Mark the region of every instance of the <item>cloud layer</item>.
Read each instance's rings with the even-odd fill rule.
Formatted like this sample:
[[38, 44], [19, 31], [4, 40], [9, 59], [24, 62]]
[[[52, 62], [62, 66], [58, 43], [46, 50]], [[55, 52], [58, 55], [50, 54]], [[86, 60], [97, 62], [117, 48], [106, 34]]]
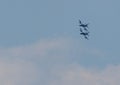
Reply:
[[101, 70], [96, 69], [92, 68], [94, 69], [88, 69], [76, 64], [73, 64], [69, 66], [62, 69], [62, 68], [56, 71], [55, 71], [57, 78], [58, 79], [54, 79], [51, 83], [50, 85], [119, 85], [120, 83], [119, 78], [120, 80], [120, 65], [118, 66], [111, 66], [111, 65], [107, 67], [106, 68]]
[[[73, 39], [63, 38], [58, 38], [54, 39], [49, 39], [41, 40], [36, 43], [29, 45], [15, 47], [9, 48], [1, 48], [0, 51], [0, 85], [74, 85], [72, 84], [77, 85], [120, 85], [120, 80], [119, 82], [120, 76], [120, 65], [114, 66], [116, 65], [109, 65], [104, 68], [105, 69], [91, 68], [87, 68], [75, 62], [75, 58], [77, 59], [75, 55], [72, 53], [74, 53], [73, 50], [76, 49], [76, 42], [72, 42], [74, 41]], [[88, 50], [83, 50], [86, 52], [95, 56], [100, 55], [100, 57], [102, 53], [98, 52], [100, 51]], [[77, 48], [77, 52], [79, 49], [80, 54], [84, 53], [82, 49], [86, 49], [81, 46], [80, 47], [82, 48], [78, 49]]]

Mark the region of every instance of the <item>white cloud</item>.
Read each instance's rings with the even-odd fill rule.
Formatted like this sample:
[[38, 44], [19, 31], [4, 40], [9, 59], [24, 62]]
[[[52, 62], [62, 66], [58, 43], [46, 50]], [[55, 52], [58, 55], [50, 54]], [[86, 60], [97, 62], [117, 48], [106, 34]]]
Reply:
[[[82, 54], [83, 53], [93, 54], [95, 56], [99, 55], [102, 56], [102, 53], [98, 51], [91, 49], [90, 50], [90, 51], [85, 49], [83, 46], [81, 46], [82, 44], [74, 42], [74, 40], [66, 38], [58, 38], [56, 39], [52, 39], [40, 40], [39, 42], [29, 45], [16, 47], [0, 49], [0, 85], [119, 85], [120, 83], [119, 78], [120, 80], [120, 65], [116, 66], [112, 65], [107, 66], [105, 69], [101, 69], [101, 70], [94, 68], [90, 68], [88, 69], [78, 64], [73, 64], [74, 61], [72, 61], [73, 57], [75, 58], [77, 56], [72, 55], [73, 56], [71, 59], [71, 55], [76, 48], [78, 50], [76, 51]], [[67, 61], [70, 61], [70, 63], [67, 63]], [[84, 48], [84, 51], [80, 51], [83, 49]], [[79, 47], [82, 47], [82, 48], [79, 49]]]
[[32, 85], [30, 84], [36, 82], [36, 80], [38, 77], [37, 73], [38, 75], [38, 70], [35, 65], [34, 65], [30, 62], [18, 61], [20, 60], [15, 61], [1, 60], [0, 61], [0, 85], [20, 85], [20, 84], [24, 85], [28, 84], [26, 85]]
[[41, 58], [47, 55], [49, 55], [47, 54], [54, 51], [54, 53], [58, 51], [60, 52], [58, 53], [63, 52], [70, 48], [71, 42], [71, 41], [65, 38], [59, 38], [57, 39], [51, 39], [41, 40], [36, 43], [30, 45], [22, 46], [15, 47], [9, 48], [0, 49], [0, 56], [3, 56], [8, 58], [8, 56], [10, 57], [19, 58], [17, 57], [21, 58], [20, 57], [24, 58], [28, 57], [26, 58], [36, 58], [36, 56], [38, 60], [38, 57]]
[[[9, 48], [1, 48], [0, 51], [0, 85], [29, 85], [40, 84], [44, 81], [41, 80], [47, 79], [47, 71], [44, 71], [48, 68], [49, 64], [47, 63], [49, 60], [53, 60], [54, 58], [58, 60], [62, 57], [64, 56], [58, 55], [61, 53], [63, 54], [66, 50], [70, 48], [69, 46], [70, 44], [70, 40], [66, 40], [65, 38], [59, 38], [57, 39], [51, 39], [42, 40], [38, 41], [38, 42], [31, 45], [22, 46]], [[60, 58], [58, 59], [56, 57]], [[61, 57], [57, 57], [60, 56], [61, 56]], [[38, 59], [38, 63], [37, 61]], [[61, 52], [58, 52], [59, 51]]]
[[120, 80], [119, 82], [120, 76], [120, 65], [116, 66], [109, 66], [104, 69], [100, 70], [91, 69], [87, 69], [79, 65], [70, 65], [70, 66], [62, 68], [58, 70], [52, 71], [56, 74], [54, 75], [57, 76], [57, 79], [52, 79], [54, 80], [49, 82], [50, 84], [48, 85], [120, 85]]

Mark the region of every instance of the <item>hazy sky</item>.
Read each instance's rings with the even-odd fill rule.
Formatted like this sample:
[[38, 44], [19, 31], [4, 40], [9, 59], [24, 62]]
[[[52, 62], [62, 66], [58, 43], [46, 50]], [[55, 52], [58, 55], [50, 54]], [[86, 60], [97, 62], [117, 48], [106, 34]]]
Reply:
[[[120, 0], [0, 0], [0, 60], [0, 85], [120, 85], [120, 50], [119, 46], [120, 40], [119, 38], [120, 34]], [[78, 19], [85, 23], [90, 23], [89, 26], [90, 35], [89, 40], [85, 40], [79, 33], [79, 26]]]

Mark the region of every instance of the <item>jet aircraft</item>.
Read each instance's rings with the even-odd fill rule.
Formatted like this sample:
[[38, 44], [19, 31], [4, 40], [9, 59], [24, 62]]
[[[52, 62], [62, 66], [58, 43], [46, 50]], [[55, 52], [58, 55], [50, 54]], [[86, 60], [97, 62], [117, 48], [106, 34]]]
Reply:
[[89, 22], [88, 24], [84, 24], [79, 20], [80, 25], [79, 26], [84, 28], [84, 30], [89, 31], [87, 30]]
[[85, 39], [88, 39], [89, 33], [90, 32], [83, 32], [81, 28], [80, 27], [80, 31], [81, 33], [79, 34], [83, 35]]

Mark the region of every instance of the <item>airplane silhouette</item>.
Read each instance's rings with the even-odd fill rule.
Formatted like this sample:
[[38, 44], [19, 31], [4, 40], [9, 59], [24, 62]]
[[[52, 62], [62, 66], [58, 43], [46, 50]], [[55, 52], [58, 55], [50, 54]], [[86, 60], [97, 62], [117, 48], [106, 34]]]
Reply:
[[84, 24], [79, 20], [80, 25], [79, 26], [84, 28], [84, 30], [89, 31], [87, 30], [89, 23], [88, 24]]
[[81, 33], [79, 34], [83, 35], [85, 39], [88, 39], [89, 33], [90, 32], [83, 32], [81, 28], [80, 27], [80, 31]]

